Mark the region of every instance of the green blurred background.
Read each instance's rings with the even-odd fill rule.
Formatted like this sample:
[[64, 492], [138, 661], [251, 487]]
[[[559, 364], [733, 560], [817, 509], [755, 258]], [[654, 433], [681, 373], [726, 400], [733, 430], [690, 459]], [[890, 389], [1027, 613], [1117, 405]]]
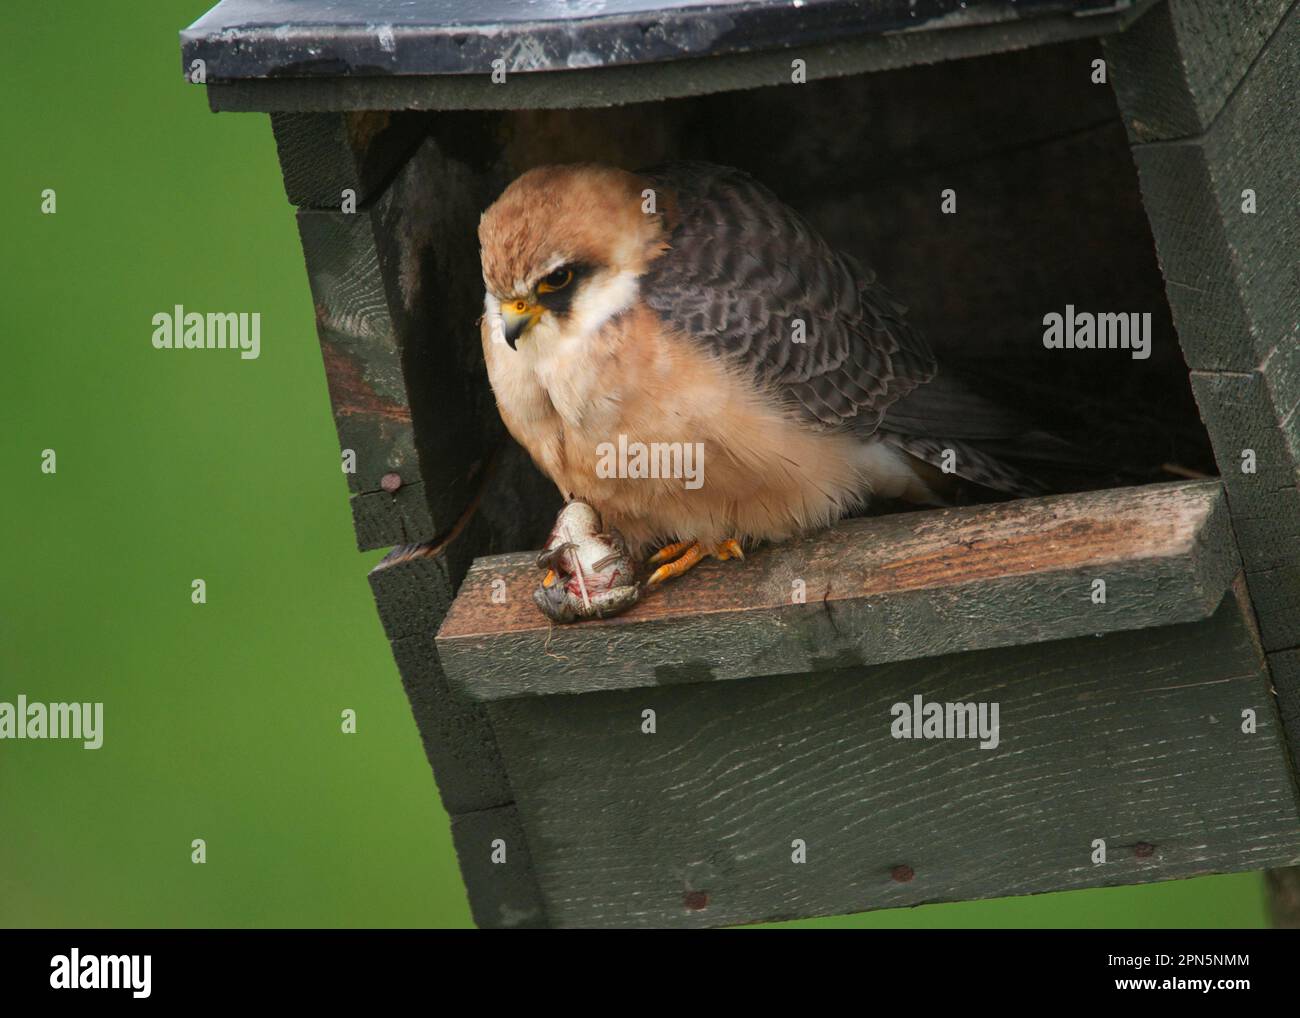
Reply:
[[[210, 6], [203, 0], [66, 1], [12, 14], [0, 48], [4, 108], [3, 369], [3, 582], [0, 586], [0, 700], [104, 701], [106, 735], [97, 752], [69, 742], [0, 742], [0, 926], [471, 926], [448, 828], [364, 575], [381, 553], [356, 553], [302, 257], [265, 115], [208, 113], [204, 91], [182, 80], [177, 33]], [[890, 911], [788, 926], [918, 927], [1047, 926], [1257, 926], [1266, 923], [1261, 875], [1243, 874], [1152, 885]], [[261, 311], [262, 357], [246, 362], [233, 353], [153, 350], [151, 317], [179, 303], [195, 310]], [[339, 732], [344, 707], [358, 711], [358, 734]], [[207, 580], [208, 604], [191, 604], [191, 580]], [[58, 474], [40, 473], [41, 451], [56, 449]], [[40, 214], [45, 188], [57, 190], [57, 214]], [[207, 840], [207, 864], [190, 862], [194, 838]]]

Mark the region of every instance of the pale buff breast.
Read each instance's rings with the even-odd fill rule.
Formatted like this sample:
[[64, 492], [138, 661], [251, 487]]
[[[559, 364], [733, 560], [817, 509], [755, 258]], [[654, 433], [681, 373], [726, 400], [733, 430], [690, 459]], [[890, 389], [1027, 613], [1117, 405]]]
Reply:
[[[636, 549], [668, 539], [695, 539], [710, 545], [730, 537], [774, 541], [835, 521], [871, 491], [895, 496], [916, 480], [901, 458], [882, 443], [812, 430], [691, 340], [664, 332], [654, 313], [637, 306], [592, 333], [561, 335], [540, 325], [513, 349], [493, 337], [485, 319], [482, 339], [489, 373], [504, 423], [566, 496], [587, 501], [599, 510], [607, 526], [617, 527]], [[618, 461], [619, 438], [628, 450], [658, 448], [664, 466], [686, 467], [682, 454], [694, 454], [695, 477], [602, 476], [602, 467], [635, 467], [631, 457]]]

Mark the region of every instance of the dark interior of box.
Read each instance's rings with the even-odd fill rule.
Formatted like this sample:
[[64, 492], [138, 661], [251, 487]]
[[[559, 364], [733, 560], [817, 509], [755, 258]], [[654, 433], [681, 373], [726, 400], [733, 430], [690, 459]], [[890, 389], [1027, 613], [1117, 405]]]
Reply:
[[[1092, 61], [1102, 55], [1097, 42], [1084, 41], [932, 66], [608, 109], [446, 113], [430, 116], [430, 130], [445, 158], [469, 171], [458, 177], [474, 181], [472, 219], [521, 171], [542, 163], [597, 160], [633, 169], [676, 158], [702, 159], [743, 167], [803, 214], [834, 244], [860, 258], [904, 302], [944, 367], [1080, 447], [1100, 469], [1059, 482], [1063, 488], [1100, 488], [1216, 473], [1177, 342], [1127, 140], [1110, 85], [1092, 83]], [[1128, 350], [1050, 350], [1043, 345], [1043, 316], [1068, 306], [1094, 313], [1151, 312], [1152, 346], [1149, 360], [1134, 359]], [[482, 310], [479, 266], [467, 247], [438, 273], [446, 310], [470, 324]], [[461, 362], [487, 390], [475, 327], [468, 327]], [[957, 214], [940, 213], [943, 189], [956, 191]]]

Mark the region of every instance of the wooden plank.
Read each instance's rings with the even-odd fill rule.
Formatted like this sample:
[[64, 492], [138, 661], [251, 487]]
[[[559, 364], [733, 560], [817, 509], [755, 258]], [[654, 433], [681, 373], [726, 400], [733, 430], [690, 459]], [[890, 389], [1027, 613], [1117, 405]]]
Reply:
[[[1240, 599], [1230, 595], [1211, 619], [1193, 623], [806, 675], [647, 688], [574, 697], [530, 697], [492, 703], [488, 708], [510, 772], [550, 922], [559, 926], [710, 926], [1255, 869], [1300, 862], [1300, 819], [1266, 673]], [[986, 750], [970, 739], [894, 739], [894, 703], [930, 702], [999, 703], [999, 746]], [[1106, 840], [1107, 862], [1093, 865], [1094, 839]], [[642, 734], [643, 710], [656, 711], [656, 733]], [[792, 862], [795, 838], [806, 844], [807, 862]], [[1255, 712], [1255, 734], [1241, 730], [1246, 709]]]
[[[1287, 16], [1208, 132], [1194, 139], [1138, 145], [1134, 149], [1145, 202], [1166, 280], [1171, 307], [1188, 365], [1195, 370], [1253, 371], [1277, 345], [1300, 342], [1300, 290], [1295, 281], [1295, 253], [1300, 247], [1300, 215], [1296, 214], [1295, 195], [1300, 192], [1300, 119], [1294, 115], [1294, 97], [1300, 89], [1300, 18]], [[1254, 191], [1256, 212], [1242, 211], [1245, 191]]]
[[[1300, 774], [1300, 648], [1267, 655], [1282, 725], [1290, 751], [1293, 773]], [[1270, 895], [1270, 908], [1273, 926], [1277, 928], [1300, 928], [1300, 866], [1268, 870], [1267, 879]]]
[[475, 555], [489, 552], [505, 543], [539, 544], [548, 532], [560, 497], [531, 490], [543, 482], [532, 468], [525, 453], [512, 442], [497, 455], [483, 482], [484, 486], [446, 537], [436, 543], [403, 545], [393, 549], [368, 573], [379, 616], [389, 640], [446, 811], [453, 815], [507, 805], [512, 799], [508, 779], [496, 748], [494, 735], [481, 705], [453, 696], [432, 641]]
[[435, 110], [557, 109], [610, 106], [789, 84], [793, 57], [805, 60], [807, 81], [994, 54], [1117, 32], [1159, 0], [1140, 0], [1132, 5], [1079, 17], [1065, 14], [981, 24], [963, 14], [952, 15], [943, 30], [840, 37], [831, 42], [765, 52], [746, 52], [632, 65], [507, 74], [506, 84], [494, 84], [488, 74], [407, 75], [253, 79], [208, 82], [207, 95], [213, 111], [322, 111], [386, 109]]
[[[1107, 50], [1117, 56], [1116, 89], [1127, 119], [1161, 121], [1151, 108], [1208, 112], [1195, 126], [1208, 128], [1193, 138], [1136, 145], [1134, 153], [1181, 344], [1192, 373], [1192, 383], [1228, 493], [1235, 529], [1265, 649], [1276, 650], [1300, 645], [1300, 414], [1300, 290], [1295, 279], [1295, 251], [1300, 248], [1300, 219], [1294, 204], [1300, 189], [1300, 125], [1293, 113], [1294, 97], [1300, 87], [1300, 24], [1293, 2], [1278, 16], [1275, 4], [1262, 2], [1218, 15], [1194, 1], [1149, 15], [1141, 24], [1167, 27], [1144, 51], [1117, 40]], [[1154, 87], [1145, 97], [1117, 83], [1164, 73], [1172, 61], [1188, 72], [1181, 77], [1165, 75], [1166, 92]], [[1171, 112], [1154, 134], [1177, 133], [1178, 116]], [[1244, 474], [1242, 452], [1254, 449], [1257, 471]], [[1207, 96], [1232, 94], [1216, 117]], [[1232, 18], [1234, 33], [1211, 25], [1212, 17]], [[1247, 59], [1260, 36], [1267, 39], [1257, 56]], [[1249, 211], [1247, 192], [1253, 194], [1255, 211]], [[1225, 44], [1208, 53], [1215, 37]]]
[[392, 641], [392, 651], [445, 811], [453, 817], [470, 811], [508, 804], [513, 799], [509, 782], [499, 754], [491, 726], [479, 705], [464, 701], [451, 693], [441, 669], [431, 640], [426, 636], [414, 636]]
[[469, 170], [428, 140], [378, 199], [355, 214], [302, 208], [297, 215], [341, 448], [355, 453], [355, 472], [348, 474], [358, 545], [363, 549], [432, 540], [447, 531], [467, 504], [490, 450], [504, 433], [486, 382], [476, 324], [481, 302], [475, 228], [481, 205], [477, 187], [462, 187]]
[[[1191, 380], [1201, 414], [1214, 443], [1222, 476], [1227, 480], [1245, 477], [1256, 479], [1261, 485], [1275, 488], [1294, 483], [1294, 473], [1300, 466], [1300, 343], [1287, 343], [1274, 350], [1261, 367], [1247, 373], [1192, 371]], [[1255, 473], [1242, 473], [1242, 451], [1254, 450]]]
[[1247, 373], [1192, 372], [1192, 384], [1212, 440], [1231, 507], [1237, 540], [1256, 609], [1263, 646], [1270, 651], [1300, 646], [1300, 432], [1300, 344], [1287, 344], [1273, 352], [1261, 369]]
[[1268, 659], [1281, 719], [1296, 770], [1300, 774], [1300, 648], [1268, 654]]
[[[422, 481], [411, 484], [403, 483], [400, 490], [392, 493], [382, 490], [358, 492], [351, 497], [350, 504], [358, 548], [364, 550], [386, 547], [397, 541], [411, 541], [440, 532], [442, 521], [435, 519], [429, 510]], [[399, 477], [404, 476], [398, 471], [386, 471], [380, 482], [391, 473]], [[341, 438], [342, 448], [357, 448], [349, 444]]]
[[[513, 792], [484, 706], [452, 695], [432, 640], [474, 556], [504, 545], [539, 544], [549, 530], [559, 495], [535, 489], [550, 485], [532, 468], [527, 455], [512, 442], [496, 453], [482, 480], [483, 488], [440, 542], [398, 546], [368, 574], [372, 590], [446, 812], [451, 816], [472, 908], [481, 925], [515, 925], [539, 922], [527, 890], [530, 879], [517, 871], [527, 860], [526, 844], [512, 812]], [[509, 833], [511, 869], [485, 868], [478, 854], [484, 837], [489, 843], [504, 824]]]
[[1243, 563], [1248, 553], [1250, 563], [1246, 573], [1264, 648], [1272, 651], [1300, 645], [1300, 560], [1296, 550], [1300, 543], [1300, 498], [1294, 483], [1289, 487], [1232, 501], [1232, 524], [1242, 551]]
[[402, 111], [361, 111], [340, 113], [283, 112], [270, 115], [287, 196], [292, 205], [340, 210], [346, 197], [345, 191], [351, 190], [354, 207], [363, 205], [380, 192], [418, 145], [429, 128], [429, 115]]
[[1294, 0], [1237, 0], [1233, 4], [1215, 0], [1168, 0], [1149, 11], [1124, 31], [1103, 39], [1107, 61], [1112, 67], [1112, 83], [1124, 110], [1130, 137], [1137, 142], [1185, 137], [1203, 132], [1218, 114]]
[[481, 706], [452, 696], [430, 637], [441, 621], [472, 557], [472, 549], [481, 545], [481, 525], [475, 518], [452, 540], [439, 545], [406, 545], [393, 549], [368, 576], [407, 696], [446, 811], [454, 815], [506, 805], [513, 799], [490, 724]]
[[[419, 478], [410, 407], [402, 372], [400, 339], [387, 302], [372, 225], [367, 214], [348, 215], [303, 211], [297, 219], [306, 261], [331, 403], [341, 449], [355, 455], [355, 470], [346, 474], [353, 501], [358, 543], [362, 550], [435, 535], [439, 529], [424, 498]], [[391, 473], [406, 482], [400, 495], [382, 491], [383, 478]], [[367, 499], [359, 511], [357, 499]]]
[[181, 33], [183, 65], [203, 59], [208, 81], [268, 78], [436, 77], [446, 75], [487, 77], [500, 62], [511, 73], [562, 73], [570, 69], [652, 65], [694, 57], [721, 58], [737, 52], [811, 46], [879, 35], [946, 36], [976, 29], [1027, 30], [1034, 39], [1044, 23], [1084, 33], [1098, 22], [1109, 27], [1143, 4], [1143, 0], [1020, 0], [1013, 5], [947, 0], [874, 0], [869, 4], [839, 1], [794, 7], [785, 0], [715, 0], [708, 4], [659, 3], [655, 0], [623, 0], [613, 8], [523, 5], [514, 0], [484, 0], [462, 5], [394, 3], [390, 0], [354, 0], [343, 6], [335, 0], [299, 0], [288, 9], [277, 0], [226, 0]]
[[[547, 925], [545, 909], [534, 874], [527, 841], [514, 805], [459, 815], [452, 819], [452, 834], [475, 922], [480, 929], [533, 928]], [[504, 852], [504, 861], [493, 861], [500, 858], [500, 852]]]
[[391, 550], [370, 572], [368, 577], [382, 624], [389, 639], [394, 641], [409, 637], [428, 637], [441, 624], [472, 559], [474, 549], [482, 545], [477, 518], [466, 521], [465, 529], [452, 540], [438, 543], [402, 545]]
[[[531, 554], [489, 557], [475, 561], [437, 638], [438, 652], [453, 687], [478, 700], [805, 672], [1157, 625], [1204, 617], [1212, 611], [1238, 567], [1218, 482], [1181, 482], [998, 504], [849, 520], [818, 534], [754, 552], [742, 563], [706, 562], [682, 580], [653, 591], [628, 613], [611, 619], [553, 628], [530, 600], [540, 577]], [[1106, 580], [1106, 603], [1092, 602], [1095, 579]], [[491, 596], [497, 580], [504, 584], [504, 600]]]
[[1130, 10], [1140, 0], [1019, 0], [1013, 5], [963, 0], [876, 0], [867, 5], [853, 0], [794, 6], [784, 0], [713, 0], [709, 4], [624, 0], [615, 5], [533, 5], [510, 0], [483, 0], [462, 4], [408, 2], [398, 5], [388, 0], [299, 0], [287, 6], [278, 0], [224, 0], [181, 34], [184, 67], [203, 58], [208, 80], [301, 77], [489, 75], [500, 59], [510, 72], [560, 72], [577, 67], [655, 64], [688, 56], [716, 58], [740, 51], [802, 46], [894, 32], [912, 35], [948, 34], [975, 27], [1035, 24], [1044, 18], [1063, 23], [1105, 21]]

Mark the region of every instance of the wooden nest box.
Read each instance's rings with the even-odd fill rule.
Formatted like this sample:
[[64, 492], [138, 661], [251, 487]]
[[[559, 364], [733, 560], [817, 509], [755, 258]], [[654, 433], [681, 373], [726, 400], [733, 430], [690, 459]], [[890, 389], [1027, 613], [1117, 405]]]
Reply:
[[[393, 547], [369, 578], [452, 826], [474, 915], [481, 926], [709, 926], [1266, 868], [1300, 861], [1300, 819], [1293, 759], [1300, 746], [1300, 345], [1298, 327], [1300, 18], [1293, 0], [1253, 0], [1226, 14], [1217, 0], [863, 0], [559, 3], [430, 3], [225, 0], [182, 35], [184, 67], [220, 111], [268, 111], [297, 217], [340, 444], [357, 462], [348, 480], [359, 548]], [[631, 168], [682, 157], [743, 167], [881, 276], [938, 352], [1114, 468], [1098, 481], [1042, 498], [862, 517], [733, 563], [708, 562], [615, 619], [552, 628], [531, 605], [535, 555], [559, 505], [558, 494], [505, 434], [487, 383], [476, 322], [483, 303], [475, 225], [481, 212], [522, 170], [544, 163], [595, 159]], [[1045, 347], [1044, 315], [1066, 309], [1150, 315], [1151, 355]], [[996, 705], [996, 738], [928, 738], [929, 703], [976, 727]]]

